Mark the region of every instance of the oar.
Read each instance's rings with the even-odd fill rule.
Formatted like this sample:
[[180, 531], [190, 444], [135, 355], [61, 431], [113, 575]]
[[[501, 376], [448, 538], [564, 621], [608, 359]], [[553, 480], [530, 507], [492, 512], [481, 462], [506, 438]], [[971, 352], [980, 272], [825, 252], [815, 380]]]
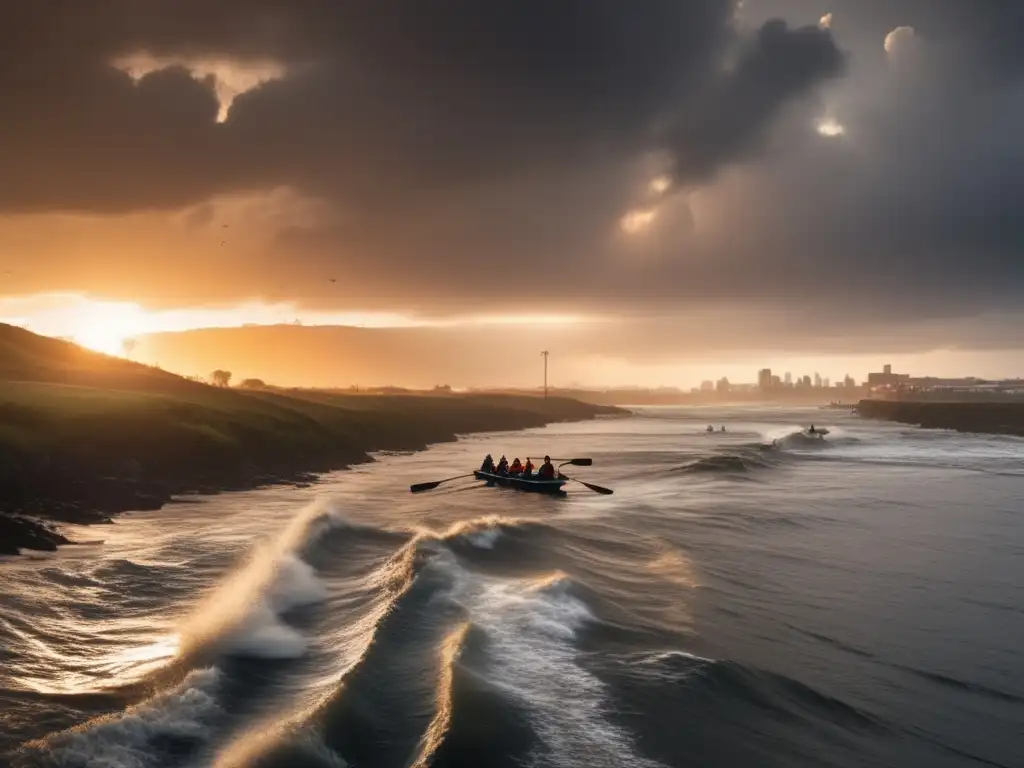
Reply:
[[562, 478], [576, 482], [599, 494], [607, 495], [611, 495], [615, 492], [613, 490], [605, 487], [589, 483], [570, 477], [561, 474]]
[[575, 458], [571, 459], [553, 459], [551, 461], [560, 462], [563, 464], [570, 464], [576, 466], [592, 466], [593, 462], [592, 458]]
[[475, 473], [470, 473], [441, 480], [429, 482], [414, 484], [410, 486], [410, 492], [415, 493], [433, 489], [444, 483], [454, 480], [474, 476]]

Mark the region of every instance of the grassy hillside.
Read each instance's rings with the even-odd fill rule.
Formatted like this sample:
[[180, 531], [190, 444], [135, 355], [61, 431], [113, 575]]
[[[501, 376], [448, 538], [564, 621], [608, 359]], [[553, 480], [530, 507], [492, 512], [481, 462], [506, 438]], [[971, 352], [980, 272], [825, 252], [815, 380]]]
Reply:
[[129, 390], [167, 393], [197, 390], [201, 385], [170, 373], [117, 358], [95, 353], [68, 342], [35, 334], [20, 328], [0, 323], [0, 381], [44, 382]]
[[586, 419], [610, 410], [568, 399], [507, 395], [366, 395], [314, 390], [244, 390], [213, 387], [152, 368], [86, 351], [72, 344], [31, 334], [21, 329], [0, 324], [0, 488], [0, 512], [30, 514], [51, 519], [87, 522], [124, 509], [159, 506], [173, 493], [243, 487], [336, 468], [364, 460], [368, 451], [417, 449], [464, 433], [528, 428], [555, 421]]

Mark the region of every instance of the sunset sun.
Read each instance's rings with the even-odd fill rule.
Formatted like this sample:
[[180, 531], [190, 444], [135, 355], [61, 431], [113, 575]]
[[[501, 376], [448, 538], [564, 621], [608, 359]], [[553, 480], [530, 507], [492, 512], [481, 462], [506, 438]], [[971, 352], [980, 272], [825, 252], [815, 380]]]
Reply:
[[91, 302], [88, 306], [83, 306], [75, 319], [76, 328], [71, 335], [75, 343], [92, 350], [114, 356], [125, 356], [125, 340], [145, 330], [145, 313], [138, 305], [116, 302]]

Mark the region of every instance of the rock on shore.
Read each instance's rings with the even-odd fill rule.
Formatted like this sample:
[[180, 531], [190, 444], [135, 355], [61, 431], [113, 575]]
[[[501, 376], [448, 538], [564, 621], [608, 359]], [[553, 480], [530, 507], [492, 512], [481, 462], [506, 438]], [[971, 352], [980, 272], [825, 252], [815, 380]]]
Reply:
[[19, 554], [19, 550], [24, 549], [43, 551], [55, 551], [59, 545], [70, 543], [68, 539], [45, 524], [39, 521], [18, 515], [11, 515], [0, 512], [0, 555], [10, 555]]

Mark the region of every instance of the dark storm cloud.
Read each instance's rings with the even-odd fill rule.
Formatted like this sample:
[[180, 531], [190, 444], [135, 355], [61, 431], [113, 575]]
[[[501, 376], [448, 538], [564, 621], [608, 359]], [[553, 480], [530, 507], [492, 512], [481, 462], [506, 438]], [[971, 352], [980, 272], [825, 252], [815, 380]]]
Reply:
[[[835, 27], [841, 28], [843, 15], [877, 11], [876, 31], [903, 25], [913, 27], [917, 45], [889, 57], [891, 66], [882, 81], [870, 83], [870, 107], [844, 116], [849, 141], [811, 144], [802, 162], [784, 170], [778, 163], [771, 173], [775, 194], [764, 198], [768, 208], [784, 222], [802, 215], [806, 227], [788, 227], [779, 237], [789, 253], [802, 253], [800, 267], [820, 275], [828, 268], [868, 289], [875, 275], [874, 289], [891, 298], [900, 295], [912, 306], [920, 302], [957, 309], [965, 305], [1020, 308], [1024, 282], [1024, 221], [1016, 214], [1024, 187], [1024, 147], [1019, 140], [1024, 124], [1024, 56], [1010, 44], [1024, 33], [1024, 4], [997, 0], [917, 2], [901, 3], [837, 4]], [[794, 211], [802, 179], [817, 178], [813, 194], [805, 197]], [[874, 50], [885, 57], [881, 44], [885, 32], [879, 31]]]
[[791, 30], [783, 20], [772, 20], [761, 26], [754, 39], [743, 45], [738, 60], [727, 75], [717, 78], [689, 109], [683, 111], [671, 133], [670, 147], [674, 157], [672, 169], [676, 181], [683, 184], [706, 181], [721, 167], [747, 150], [769, 124], [772, 117], [795, 96], [806, 93], [820, 80], [841, 75], [844, 63], [843, 56], [827, 30], [812, 25]]
[[[972, 317], [982, 309], [1014, 311], [1022, 306], [1024, 219], [1015, 213], [1024, 189], [1023, 2], [992, 0], [748, 0], [734, 24], [735, 3], [724, 0], [403, 1], [267, 0], [54, 0], [14, 4], [0, 25], [0, 211], [125, 211], [200, 205], [216, 194], [290, 187], [328, 201], [326, 216], [285, 225], [265, 251], [191, 253], [204, 291], [226, 299], [271, 292], [312, 305], [446, 312], [552, 309], [669, 314], [704, 309], [726, 300], [776, 306], [811, 318], [779, 335], [881, 323]], [[139, 51], [175, 60], [277, 61], [288, 74], [238, 96], [225, 123], [218, 124], [214, 84], [172, 67], [134, 82], [109, 62]], [[618, 230], [626, 211], [649, 208], [658, 214], [650, 230], [631, 238]], [[887, 58], [882, 41], [897, 26], [912, 26], [916, 45]], [[847, 129], [841, 138], [820, 137], [812, 123], [828, 109]], [[688, 196], [694, 188], [711, 200], [715, 224], [692, 213]], [[495, 277], [496, 270], [531, 276], [529, 291]], [[196, 231], [211, 226], [212, 207], [184, 219]], [[676, 181], [660, 198], [646, 188], [661, 173]], [[830, 31], [815, 24], [826, 12], [834, 14]], [[183, 280], [180, 260], [163, 277]]]
[[[840, 56], [827, 34], [790, 30], [776, 23], [761, 32], [733, 76], [717, 70], [733, 37], [728, 0], [652, 0], [636, 6], [613, 0], [388, 2], [269, 1], [201, 3], [194, 0], [99, 0], [92, 2], [18, 3], [0, 33], [0, 90], [6, 107], [0, 135], [7, 181], [0, 192], [0, 205], [9, 210], [68, 209], [110, 211], [181, 205], [217, 192], [288, 184], [359, 207], [419, 192], [434, 194], [448, 186], [502, 178], [526, 168], [572, 169], [609, 157], [629, 157], [652, 147], [654, 128], [689, 112], [713, 110], [714, 126], [690, 130], [679, 150], [702, 158], [701, 173], [727, 163], [789, 97], [800, 94], [837, 67]], [[141, 51], [165, 57], [271, 59], [292, 67], [292, 75], [239, 97], [226, 124], [217, 125], [212, 83], [194, 81], [182, 71], [153, 73], [136, 84], [109, 64], [118, 57]]]

